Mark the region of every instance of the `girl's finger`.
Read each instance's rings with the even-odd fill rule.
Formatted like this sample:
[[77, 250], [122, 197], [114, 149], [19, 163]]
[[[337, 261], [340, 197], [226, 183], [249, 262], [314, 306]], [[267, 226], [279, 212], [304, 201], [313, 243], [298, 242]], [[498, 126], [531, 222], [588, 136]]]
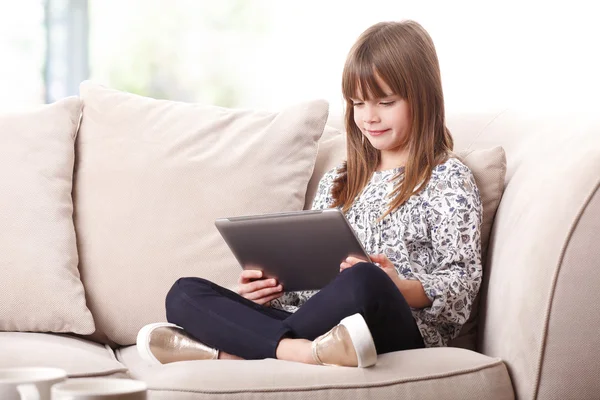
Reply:
[[374, 254], [369, 256], [374, 263], [379, 263], [381, 267], [385, 268], [392, 267], [393, 265], [389, 259], [383, 254]]
[[394, 266], [391, 261], [386, 257], [388, 256], [382, 255], [381, 257], [382, 261], [380, 263], [383, 268], [393, 268]]
[[248, 291], [251, 292], [255, 292], [263, 289], [277, 286], [278, 282], [274, 279], [261, 279], [248, 283]]
[[360, 262], [364, 262], [366, 261], [359, 258], [351, 256], [348, 256], [345, 261], [352, 265], [353, 265]]
[[284, 292], [280, 292], [260, 299], [257, 299], [255, 302], [258, 304], [264, 305], [275, 299], [276, 299], [282, 296]]
[[381, 255], [379, 254], [372, 254], [368, 256], [371, 260], [371, 261], [379, 263], [381, 262]]
[[250, 281], [250, 280], [262, 278], [263, 274], [261, 270], [249, 269], [248, 269], [242, 271], [239, 278], [238, 283], [246, 283]]
[[269, 287], [277, 286], [277, 282], [273, 279], [261, 279], [248, 282], [243, 282], [238, 285], [238, 294], [243, 295], [258, 291], [264, 288]]
[[282, 291], [282, 287], [283, 286], [279, 285], [274, 287], [269, 287], [259, 290], [248, 293], [245, 297], [250, 300], [257, 300], [270, 296], [274, 294], [279, 293]]

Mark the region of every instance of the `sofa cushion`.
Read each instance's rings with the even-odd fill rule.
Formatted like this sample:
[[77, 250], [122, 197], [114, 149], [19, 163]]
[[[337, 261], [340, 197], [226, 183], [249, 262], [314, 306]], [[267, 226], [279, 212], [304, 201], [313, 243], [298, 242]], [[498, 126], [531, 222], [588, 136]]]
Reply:
[[49, 105], [43, 106], [31, 111], [0, 115], [0, 331], [40, 331], [90, 333], [94, 331], [94, 321], [86, 305], [85, 295], [77, 267], [78, 261], [75, 232], [72, 219], [73, 207], [71, 195], [74, 159], [74, 142], [81, 111], [81, 101], [74, 96]]
[[378, 363], [373, 367], [366, 369], [317, 366], [271, 359], [255, 361], [199, 361], [181, 362], [151, 367], [139, 358], [135, 345], [117, 350], [117, 358], [129, 368], [132, 377], [146, 381], [154, 399], [202, 399], [206, 398], [249, 399], [270, 397], [280, 399], [329, 399], [334, 398], [357, 399], [459, 399], [464, 400], [489, 398], [498, 399], [514, 399], [508, 372], [502, 361], [467, 350], [452, 348], [423, 349], [390, 353], [379, 356]]
[[319, 182], [323, 175], [346, 159], [346, 145], [345, 136], [338, 130], [330, 126], [326, 125], [322, 136], [318, 144], [318, 152], [314, 170], [309, 182], [307, 189], [306, 199], [304, 209], [308, 210], [312, 208], [312, 203], [317, 192]]
[[[459, 149], [456, 154], [472, 171], [480, 191], [483, 207], [483, 218], [481, 230], [482, 253], [482, 260], [486, 259], [489, 238], [495, 214], [502, 196], [506, 171], [506, 156], [502, 147], [497, 146], [487, 149]], [[329, 170], [340, 164], [346, 157], [346, 146], [345, 135], [337, 129], [327, 125], [322, 138], [319, 142], [319, 150], [314, 172], [308, 185], [305, 205], [305, 209], [310, 209], [321, 177]], [[469, 319], [461, 331], [459, 337], [452, 341], [450, 345], [474, 350], [476, 348], [479, 295], [475, 302]]]
[[19, 332], [0, 332], [0, 368], [33, 366], [48, 367], [56, 367], [64, 369], [70, 377], [103, 376], [126, 373], [128, 369], [116, 359], [112, 350], [107, 346], [62, 334], [31, 333]]
[[78, 234], [82, 277], [97, 325], [110, 340], [122, 345], [134, 343], [138, 330], [147, 323], [165, 320], [164, 299], [172, 284], [181, 276], [200, 276], [227, 287], [234, 286], [241, 270], [236, 260], [214, 226], [215, 218], [283, 211], [301, 210], [305, 201], [306, 187], [314, 167], [318, 141], [322, 134], [328, 112], [326, 101], [312, 101], [276, 112], [238, 110], [152, 99], [114, 90], [85, 81], [80, 88], [84, 106], [78, 138], [75, 183], [75, 221]]

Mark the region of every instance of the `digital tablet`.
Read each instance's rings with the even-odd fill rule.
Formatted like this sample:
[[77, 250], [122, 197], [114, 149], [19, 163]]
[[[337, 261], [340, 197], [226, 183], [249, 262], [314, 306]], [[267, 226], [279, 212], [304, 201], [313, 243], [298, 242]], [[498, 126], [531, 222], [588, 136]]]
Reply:
[[215, 225], [241, 266], [246, 269], [261, 269], [267, 278], [275, 278], [283, 285], [284, 291], [314, 290], [320, 289], [329, 283], [339, 272], [340, 263], [349, 256], [370, 260], [354, 231], [340, 210], [334, 208], [330, 209], [256, 215], [216, 219]]

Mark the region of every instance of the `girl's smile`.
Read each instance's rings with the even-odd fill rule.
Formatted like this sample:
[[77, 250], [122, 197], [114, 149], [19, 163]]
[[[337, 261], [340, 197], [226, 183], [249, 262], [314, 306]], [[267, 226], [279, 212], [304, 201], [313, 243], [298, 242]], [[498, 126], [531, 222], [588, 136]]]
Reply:
[[366, 129], [367, 133], [372, 136], [379, 136], [389, 131], [389, 129], [381, 130], [374, 130]]

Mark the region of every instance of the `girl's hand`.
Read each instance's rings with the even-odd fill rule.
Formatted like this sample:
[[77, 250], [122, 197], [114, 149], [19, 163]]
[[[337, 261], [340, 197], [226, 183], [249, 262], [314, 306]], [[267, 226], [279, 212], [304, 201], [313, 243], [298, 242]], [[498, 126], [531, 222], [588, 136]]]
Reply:
[[[398, 274], [392, 262], [383, 254], [379, 254], [377, 255], [369, 255], [372, 262], [379, 264], [380, 268], [390, 276], [394, 281], [398, 278]], [[366, 260], [361, 259], [354, 257], [347, 257], [340, 265], [340, 272], [346, 269], [351, 267], [360, 262], [365, 262]]]
[[369, 255], [369, 256], [373, 263], [379, 264], [381, 269], [388, 274], [395, 283], [399, 277], [398, 273], [395, 267], [391, 261], [383, 254], [378, 254], [376, 255]]
[[356, 264], [360, 262], [366, 262], [366, 260], [360, 259], [355, 257], [349, 256], [340, 264], [340, 272], [348, 268], [350, 268]]
[[246, 269], [241, 272], [238, 282], [237, 293], [247, 299], [261, 305], [267, 305], [270, 301], [282, 296], [283, 292], [283, 287], [274, 278], [267, 279], [263, 278], [263, 272], [257, 269]]

